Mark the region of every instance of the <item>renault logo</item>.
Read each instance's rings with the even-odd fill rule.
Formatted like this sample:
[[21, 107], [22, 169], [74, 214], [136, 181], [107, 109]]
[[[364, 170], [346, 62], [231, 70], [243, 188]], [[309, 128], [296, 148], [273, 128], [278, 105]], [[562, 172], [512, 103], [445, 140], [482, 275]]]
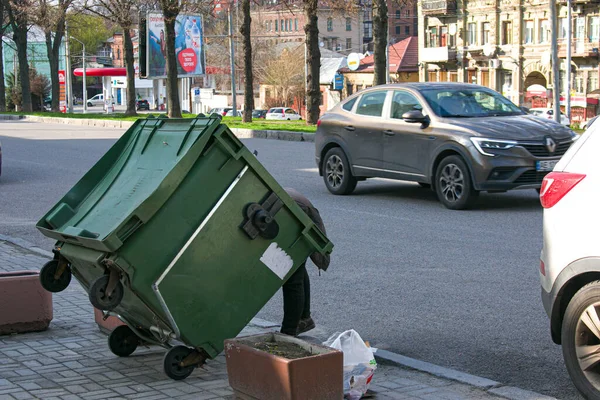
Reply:
[[544, 143], [549, 153], [554, 153], [556, 149], [556, 143], [551, 137], [547, 137], [544, 139]]

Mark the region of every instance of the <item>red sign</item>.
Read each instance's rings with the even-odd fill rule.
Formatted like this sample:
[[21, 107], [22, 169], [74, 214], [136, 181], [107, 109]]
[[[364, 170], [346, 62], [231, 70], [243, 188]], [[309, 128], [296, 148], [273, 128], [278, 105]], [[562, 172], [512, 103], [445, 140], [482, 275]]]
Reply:
[[65, 85], [66, 83], [66, 75], [64, 70], [59, 70], [58, 72], [59, 84], [61, 85]]
[[184, 71], [188, 73], [195, 70], [197, 63], [197, 57], [196, 53], [193, 49], [189, 48], [181, 51], [178, 55], [179, 62]]

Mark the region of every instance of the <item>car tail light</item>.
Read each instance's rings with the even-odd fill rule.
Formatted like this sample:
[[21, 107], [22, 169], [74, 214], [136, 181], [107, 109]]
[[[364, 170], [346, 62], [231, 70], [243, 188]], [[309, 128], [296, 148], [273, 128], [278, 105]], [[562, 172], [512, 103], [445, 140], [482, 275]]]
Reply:
[[586, 175], [582, 174], [563, 172], [550, 172], [543, 180], [540, 192], [540, 199], [541, 203], [544, 208], [551, 208], [556, 204], [572, 189], [582, 180], [584, 179]]
[[317, 122], [317, 127], [319, 127], [321, 123], [321, 119], [320, 118]]
[[540, 259], [540, 272], [543, 276], [547, 276], [546, 275], [545, 265], [544, 262]]

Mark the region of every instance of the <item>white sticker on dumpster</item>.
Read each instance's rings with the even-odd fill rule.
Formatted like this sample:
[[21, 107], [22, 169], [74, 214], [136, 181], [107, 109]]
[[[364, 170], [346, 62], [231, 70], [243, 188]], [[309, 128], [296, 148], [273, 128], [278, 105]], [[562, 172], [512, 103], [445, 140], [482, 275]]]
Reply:
[[293, 261], [291, 257], [282, 249], [275, 243], [271, 243], [271, 244], [259, 260], [262, 262], [281, 279], [283, 280], [287, 274], [293, 267]]

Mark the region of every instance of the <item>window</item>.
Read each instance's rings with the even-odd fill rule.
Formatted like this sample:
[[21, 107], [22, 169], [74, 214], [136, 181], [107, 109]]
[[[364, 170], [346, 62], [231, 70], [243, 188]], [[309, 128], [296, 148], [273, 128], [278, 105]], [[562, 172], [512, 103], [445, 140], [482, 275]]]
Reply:
[[352, 39], [350, 38], [346, 38], [346, 50], [351, 50], [352, 48]]
[[589, 37], [590, 41], [598, 41], [600, 37], [600, 17], [596, 16], [592, 16], [589, 20]]
[[489, 22], [486, 22], [482, 24], [482, 44], [484, 45], [489, 43], [490, 41], [490, 33], [491, 27]]
[[513, 40], [513, 38], [512, 21], [503, 21], [502, 24], [502, 35], [501, 42], [503, 45], [512, 44]]
[[474, 87], [472, 88], [449, 89], [441, 88], [424, 89], [420, 92], [436, 114], [442, 117], [450, 117], [454, 116], [465, 117], [480, 117], [522, 114], [522, 111], [514, 104], [491, 89]]
[[582, 71], [576, 71], [575, 76], [574, 89], [576, 93], [584, 93], [584, 72]]
[[395, 27], [395, 31], [396, 35], [400, 35], [401, 31], [401, 25], [400, 27], [399, 25]]
[[281, 31], [285, 31], [284, 21], [282, 18], [280, 21], [280, 29]]
[[432, 48], [439, 47], [438, 38], [438, 28], [436, 27], [430, 27], [429, 30], [429, 45], [428, 47]]
[[[355, 98], [344, 104], [343, 108], [349, 111], [351, 111], [352, 108], [357, 98], [355, 96]], [[352, 84], [348, 84], [346, 85], [347, 95], [349, 96], [353, 94], [353, 86]], [[350, 103], [351, 103], [351, 105], [347, 104]]]
[[278, 29], [278, 20], [275, 20], [275, 30], [277, 33]]
[[373, 35], [372, 30], [373, 32], [373, 29], [372, 22], [365, 22], [364, 25], [364, 39], [368, 39], [368, 40], [372, 39]]
[[383, 107], [387, 95], [387, 91], [377, 91], [373, 92], [367, 93], [362, 96], [357, 108], [356, 113], [360, 115], [363, 115], [379, 117], [382, 115]]
[[540, 20], [539, 25], [539, 43], [548, 43], [550, 39], [550, 25], [548, 20]]
[[446, 26], [442, 26], [441, 29], [440, 41], [440, 45], [441, 47], [445, 47], [448, 46], [447, 40], [448, 36], [448, 27]]
[[346, 18], [346, 31], [352, 31], [352, 19], [350, 18]]
[[401, 11], [400, 10], [396, 10], [395, 14], [395, 18], [398, 19], [400, 19], [401, 15]]
[[405, 35], [410, 35], [410, 28], [407, 24], [405, 27]]
[[297, 17], [294, 21], [295, 32], [296, 31], [298, 31], [298, 21]]
[[592, 76], [591, 72], [588, 76], [588, 84], [587, 91], [588, 93], [598, 89], [598, 77], [596, 76]]
[[417, 110], [422, 111], [422, 107], [418, 100], [411, 93], [403, 91], [394, 91], [394, 93], [392, 101], [390, 117], [394, 119], [402, 119], [403, 114], [407, 112]]
[[468, 32], [467, 43], [470, 47], [476, 45], [476, 24], [474, 23], [469, 23], [468, 26]]
[[534, 39], [534, 21], [525, 21], [525, 22], [524, 43], [529, 44], [533, 43]]
[[577, 17], [576, 20], [575, 38], [578, 39], [584, 39], [585, 35], [585, 18], [581, 17]]
[[117, 60], [120, 60], [121, 58], [121, 51], [118, 47], [117, 52]]
[[330, 16], [328, 19], [327, 17], [327, 31], [331, 32], [332, 30], [333, 32], [333, 20]]
[[410, 10], [406, 9], [408, 10], [405, 10], [405, 17], [410, 17]]
[[557, 36], [561, 39], [563, 39], [567, 37], [567, 18], [559, 18], [559, 36]]

